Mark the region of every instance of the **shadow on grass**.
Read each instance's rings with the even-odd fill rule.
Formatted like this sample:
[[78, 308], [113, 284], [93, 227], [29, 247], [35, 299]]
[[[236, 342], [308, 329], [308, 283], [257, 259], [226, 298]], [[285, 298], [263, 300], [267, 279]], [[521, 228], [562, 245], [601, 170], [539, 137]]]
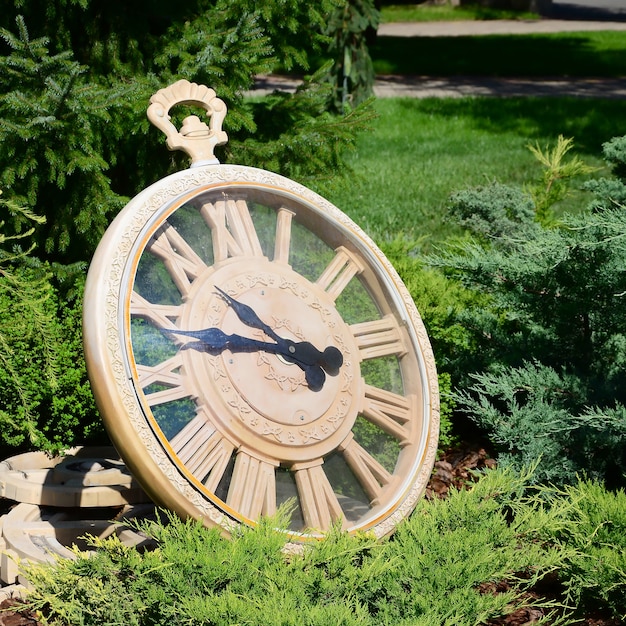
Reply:
[[377, 74], [405, 74], [437, 76], [471, 75], [494, 76], [552, 76], [607, 77], [626, 76], [626, 32], [611, 32], [545, 35], [509, 35], [444, 37], [378, 37], [376, 43], [369, 49]]
[[433, 99], [418, 100], [403, 99], [399, 101], [400, 107], [408, 112], [418, 108], [421, 114], [443, 117], [470, 117], [476, 128], [493, 133], [515, 133], [530, 140], [544, 141], [544, 137], [555, 137], [560, 134], [574, 138], [576, 152], [600, 156], [602, 144], [612, 138], [626, 134], [626, 108], [621, 101], [571, 98], [485, 98]]
[[553, 19], [580, 20], [603, 21], [626, 21], [626, 8], [609, 8], [589, 6], [583, 6], [572, 4], [564, 3], [562, 4], [553, 4], [548, 13], [549, 17]]

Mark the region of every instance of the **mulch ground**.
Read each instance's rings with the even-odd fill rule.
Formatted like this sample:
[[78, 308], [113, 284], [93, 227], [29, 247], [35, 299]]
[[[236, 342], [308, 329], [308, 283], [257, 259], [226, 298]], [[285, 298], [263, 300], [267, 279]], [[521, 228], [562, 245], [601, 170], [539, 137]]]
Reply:
[[[496, 463], [482, 442], [474, 442], [455, 447], [446, 452], [435, 464], [434, 471], [426, 491], [426, 499], [445, 498], [451, 488], [461, 488], [475, 480], [477, 470], [495, 467]], [[11, 599], [0, 602], [0, 626], [43, 626], [35, 614], [27, 609], [22, 601]], [[530, 626], [546, 616], [541, 608], [531, 607], [520, 609], [505, 617], [488, 621], [485, 626]], [[548, 577], [527, 593], [528, 600], [543, 598], [558, 599], [561, 591], [558, 582], [555, 578]], [[579, 622], [580, 626], [624, 626], [623, 622], [598, 615], [588, 615]], [[508, 590], [508, 582], [502, 582], [482, 585], [481, 593], [502, 593]]]
[[18, 600], [12, 599], [7, 599], [0, 603], [0, 626], [42, 626], [42, 622], [38, 620], [36, 615], [31, 611], [24, 608], [24, 603]]
[[451, 448], [435, 462], [434, 470], [425, 493], [426, 499], [431, 499], [436, 497], [443, 498], [447, 496], [450, 489], [455, 488], [459, 489], [476, 479], [478, 471], [488, 468], [494, 468], [496, 464], [495, 459], [491, 456], [482, 442], [474, 442]]

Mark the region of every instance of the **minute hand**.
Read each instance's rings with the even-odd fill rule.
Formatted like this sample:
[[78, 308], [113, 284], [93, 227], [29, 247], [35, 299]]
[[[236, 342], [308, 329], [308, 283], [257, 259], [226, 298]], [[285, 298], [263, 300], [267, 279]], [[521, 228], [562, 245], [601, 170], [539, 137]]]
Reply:
[[239, 319], [245, 324], [250, 327], [261, 330], [268, 336], [278, 342], [283, 341], [283, 338], [276, 334], [272, 328], [261, 320], [252, 307], [236, 300], [219, 287], [215, 286], [217, 290], [224, 299], [234, 311]]
[[214, 286], [231, 307], [242, 322], [250, 327], [261, 330], [268, 336], [275, 340], [282, 350], [275, 352], [281, 355], [291, 362], [320, 366], [326, 370], [331, 377], [337, 375], [343, 362], [343, 354], [335, 347], [329, 346], [322, 352], [309, 342], [294, 342], [279, 335], [267, 324], [263, 322], [251, 307], [234, 299], [218, 287]]
[[312, 365], [317, 363], [309, 355], [308, 345], [316, 352], [321, 355], [315, 348], [306, 342], [295, 343], [286, 339], [284, 344], [263, 341], [235, 334], [226, 334], [220, 328], [213, 327], [198, 330], [187, 330], [162, 328], [161, 330], [168, 334], [175, 334], [195, 339], [198, 341], [186, 343], [181, 349], [193, 349], [203, 352], [218, 354], [226, 350], [233, 352], [251, 352], [262, 351], [283, 356], [293, 362], [304, 365]]

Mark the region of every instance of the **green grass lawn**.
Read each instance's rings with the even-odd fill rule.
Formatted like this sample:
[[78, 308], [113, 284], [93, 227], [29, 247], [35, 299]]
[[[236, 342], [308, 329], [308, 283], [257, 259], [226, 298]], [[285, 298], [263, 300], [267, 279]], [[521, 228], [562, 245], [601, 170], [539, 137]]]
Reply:
[[607, 77], [626, 76], [626, 31], [595, 31], [589, 32], [523, 35], [467, 36], [453, 37], [379, 37], [370, 50], [376, 74], [397, 74], [442, 76], [465, 75], [500, 76], [548, 76]]
[[533, 13], [525, 12], [500, 10], [477, 6], [454, 7], [450, 6], [435, 6], [427, 4], [401, 4], [381, 7], [381, 21], [385, 23], [405, 21], [409, 22], [422, 21], [446, 21], [469, 20], [512, 19], [539, 19], [538, 15]]
[[[538, 142], [541, 147], [554, 144], [559, 134], [575, 138], [574, 152], [591, 165], [602, 166], [601, 149], [602, 143], [624, 132], [626, 125], [626, 109], [623, 102], [605, 100], [538, 98], [501, 99], [495, 98], [467, 98], [463, 99], [381, 99], [374, 104], [379, 115], [371, 132], [360, 136], [356, 151], [348, 158], [354, 173], [329, 190], [321, 191], [378, 241], [400, 236], [423, 241], [425, 247], [445, 239], [454, 233], [444, 219], [446, 200], [452, 192], [496, 180], [503, 183], [522, 184], [538, 179], [542, 169], [527, 148], [528, 144]], [[581, 209], [587, 202], [586, 194], [578, 190], [563, 204], [562, 210]]]

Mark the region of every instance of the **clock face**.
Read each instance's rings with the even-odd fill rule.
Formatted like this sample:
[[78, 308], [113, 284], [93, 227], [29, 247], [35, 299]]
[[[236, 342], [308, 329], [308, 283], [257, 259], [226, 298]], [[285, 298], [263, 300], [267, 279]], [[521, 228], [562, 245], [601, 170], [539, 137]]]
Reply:
[[92, 385], [112, 440], [129, 467], [154, 500], [186, 516], [200, 517], [229, 531], [239, 524], [253, 524], [260, 516], [273, 515], [282, 504], [292, 508], [290, 531], [295, 537], [316, 536], [338, 523], [350, 531], [369, 530], [382, 537], [409, 513], [425, 488], [437, 451], [438, 399], [434, 362], [421, 320], [405, 287], [375, 244], [339, 210], [307, 188], [268, 172], [237, 166], [207, 166], [178, 173], [152, 186], [133, 199], [108, 230], [90, 268], [85, 299], [85, 349]]

